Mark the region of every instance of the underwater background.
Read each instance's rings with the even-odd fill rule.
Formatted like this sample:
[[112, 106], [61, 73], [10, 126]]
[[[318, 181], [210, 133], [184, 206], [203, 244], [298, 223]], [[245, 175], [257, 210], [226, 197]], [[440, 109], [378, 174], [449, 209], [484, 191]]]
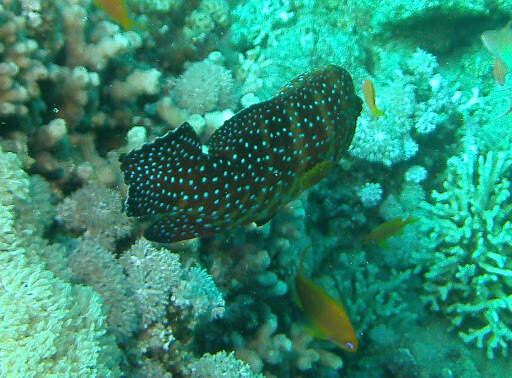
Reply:
[[[504, 0], [403, 1], [340, 0], [0, 0], [0, 377], [511, 377], [512, 361], [507, 356], [512, 340], [512, 148], [511, 79], [512, 51], [512, 2]], [[226, 121], [244, 108], [270, 99], [296, 76], [333, 64], [349, 71], [357, 94], [365, 101], [350, 148], [323, 179], [278, 210], [267, 224], [238, 226], [200, 238], [160, 244], [143, 238], [146, 221], [127, 216], [124, 203], [128, 193], [119, 158], [188, 121], [202, 144]], [[354, 327], [356, 346], [349, 349], [311, 328], [316, 316], [297, 297], [331, 301], [345, 318], [343, 338]]]

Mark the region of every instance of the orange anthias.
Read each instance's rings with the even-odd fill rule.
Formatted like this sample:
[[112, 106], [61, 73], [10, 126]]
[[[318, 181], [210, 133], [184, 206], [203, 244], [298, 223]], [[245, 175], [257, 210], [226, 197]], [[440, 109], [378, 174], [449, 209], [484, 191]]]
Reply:
[[499, 85], [504, 85], [507, 72], [512, 69], [512, 20], [503, 28], [499, 30], [489, 30], [482, 33], [481, 38], [484, 45], [495, 58], [495, 63], [493, 69], [493, 76]]
[[295, 288], [296, 298], [299, 305], [307, 317], [312, 327], [308, 327], [312, 332], [314, 337], [327, 340], [341, 348], [349, 352], [356, 352], [358, 348], [358, 341], [352, 325], [343, 304], [329, 295], [326, 290], [307, 277], [302, 272], [303, 258], [307, 250], [313, 247], [315, 243], [312, 243], [301, 252], [299, 270], [295, 278]]
[[344, 350], [351, 352], [356, 352], [358, 348], [358, 341], [352, 325], [343, 305], [330, 296], [325, 290], [299, 271], [295, 279], [295, 287], [298, 300], [302, 309], [313, 326], [314, 336], [330, 341]]
[[[512, 20], [503, 28], [499, 30], [489, 30], [482, 33], [481, 38], [484, 45], [495, 58], [493, 69], [493, 76], [497, 83], [501, 86], [505, 85], [506, 76], [509, 71], [512, 70]], [[512, 101], [509, 109], [504, 114], [499, 117], [500, 118], [512, 112]]]
[[377, 244], [382, 247], [388, 247], [386, 240], [393, 236], [399, 235], [403, 233], [403, 228], [407, 225], [415, 222], [419, 219], [415, 218], [408, 218], [404, 219], [400, 217], [390, 220], [385, 222], [381, 224], [373, 230], [365, 237], [364, 242], [368, 244]]
[[126, 5], [125, 0], [94, 0], [94, 3], [101, 9], [108, 14], [111, 19], [122, 26], [126, 30], [132, 29], [135, 25], [135, 22], [129, 17], [128, 9]]
[[363, 95], [365, 102], [369, 108], [373, 116], [377, 118], [384, 115], [384, 112], [377, 107], [375, 97], [375, 88], [373, 82], [369, 79], [365, 79], [362, 84]]

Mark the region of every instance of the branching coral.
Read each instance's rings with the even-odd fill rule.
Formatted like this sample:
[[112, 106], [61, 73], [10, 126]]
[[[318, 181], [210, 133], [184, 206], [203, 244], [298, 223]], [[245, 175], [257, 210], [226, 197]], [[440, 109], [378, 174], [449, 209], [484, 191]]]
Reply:
[[148, 70], [136, 70], [128, 75], [125, 81], [116, 80], [112, 84], [112, 95], [115, 100], [120, 101], [135, 101], [138, 96], [146, 94], [151, 96], [159, 92], [159, 81], [161, 74], [157, 69], [150, 69]]
[[136, 49], [141, 46], [142, 40], [139, 34], [133, 31], [121, 32], [118, 26], [106, 21], [99, 23], [92, 34], [89, 39], [86, 33], [86, 28], [88, 20], [86, 16], [87, 12], [85, 8], [79, 5], [68, 5], [63, 7], [62, 12], [66, 38], [67, 66], [71, 68], [78, 66], [84, 66], [97, 71], [103, 70], [111, 59], [123, 53]]
[[336, 8], [338, 12], [331, 10], [333, 14], [339, 13], [340, 23], [346, 25], [347, 28], [355, 28], [360, 33], [371, 34], [373, 38], [386, 39], [392, 39], [395, 43], [399, 40], [409, 39], [413, 45], [418, 45], [427, 50], [436, 54], [450, 55], [457, 49], [474, 41], [477, 34], [482, 31], [481, 26], [487, 19], [491, 20], [498, 15], [506, 15], [511, 13], [512, 7], [508, 0], [477, 0], [469, 2], [464, 0], [419, 0], [411, 2], [406, 0], [399, 0], [387, 2], [349, 0], [345, 2], [338, 2], [331, 0], [320, 0], [324, 4], [330, 4], [331, 8]]
[[[353, 156], [374, 162], [382, 162], [385, 166], [390, 166], [398, 162], [408, 160], [418, 153], [418, 144], [412, 137], [415, 131], [419, 134], [428, 134], [435, 130], [437, 126], [447, 119], [446, 113], [451, 100], [446, 81], [435, 71], [438, 65], [435, 57], [419, 49], [401, 65], [394, 62], [395, 57], [382, 54], [383, 64], [389, 63], [389, 81], [383, 85], [379, 85], [377, 94], [379, 105], [384, 111], [385, 115], [376, 119], [371, 113], [365, 111], [360, 117], [350, 152]], [[390, 71], [391, 66], [396, 69]]]
[[168, 13], [180, 8], [184, 0], [129, 0], [127, 3], [132, 10], [142, 12], [155, 12]]
[[[95, 33], [90, 36], [85, 31], [88, 20], [86, 7], [78, 3], [70, 0], [56, 6], [45, 4], [44, 14], [40, 13], [41, 4], [33, 9], [26, 9], [16, 1], [5, 2], [0, 23], [0, 34], [2, 42], [0, 49], [0, 117], [12, 115], [20, 117], [28, 116], [29, 112], [38, 113], [44, 110], [44, 102], [40, 101], [49, 95], [41, 92], [41, 81], [47, 79], [54, 81], [57, 94], [61, 96], [61, 110], [66, 116], [61, 116], [74, 124], [82, 119], [89, 95], [85, 91], [98, 83], [98, 75], [94, 72], [104, 69], [109, 61], [120, 54], [133, 50], [141, 45], [141, 37], [135, 32], [120, 32], [118, 27], [110, 23], [104, 23], [95, 28]], [[48, 23], [52, 23], [52, 29], [59, 30], [62, 25], [66, 33], [58, 37], [50, 36], [57, 40], [47, 45], [48, 41], [39, 30], [49, 27]], [[59, 65], [51, 62], [63, 46], [66, 50], [66, 65]], [[37, 103], [37, 107], [30, 109], [26, 104], [30, 101]], [[59, 111], [59, 104], [50, 104]], [[34, 23], [34, 16], [38, 18], [38, 22]]]
[[27, 26], [27, 18], [19, 15], [15, 10], [18, 6], [14, 2], [8, 1], [0, 6], [1, 18], [0, 25], [0, 117], [13, 115], [20, 116], [25, 116], [28, 112], [27, 102], [37, 97], [40, 92], [38, 81], [47, 77], [49, 70], [37, 59], [37, 55], [42, 53], [37, 42], [33, 39], [22, 37]]
[[447, 176], [441, 192], [432, 191], [431, 202], [423, 202], [422, 206], [425, 216], [422, 222], [434, 253], [425, 276], [426, 280], [424, 300], [432, 309], [446, 314], [465, 341], [486, 349], [488, 358], [493, 358], [497, 350], [505, 355], [512, 340], [512, 324], [511, 320], [512, 298], [512, 225], [509, 219], [512, 212], [510, 201], [510, 169], [512, 165], [512, 155], [509, 151], [491, 152], [480, 155], [473, 149], [467, 149], [464, 153], [449, 160]]
[[374, 262], [370, 262], [365, 252], [339, 252], [330, 274], [322, 276], [318, 281], [335, 298], [343, 297], [343, 303], [348, 310], [351, 321], [358, 335], [363, 335], [379, 324], [379, 319], [387, 319], [388, 325], [392, 322], [402, 322], [409, 321], [415, 318], [413, 301], [405, 301], [412, 291], [416, 289], [411, 280], [412, 270], [400, 270], [388, 269]]
[[[334, 376], [342, 366], [347, 375], [366, 364], [373, 349], [399, 349], [381, 355], [380, 366], [388, 358], [390, 374], [401, 373], [400, 367], [416, 367], [399, 326], [426, 312], [417, 295], [427, 279], [423, 300], [449, 317], [465, 341], [485, 347], [490, 356], [507, 350], [511, 340], [510, 313], [512, 307], [508, 187], [510, 163], [499, 154], [453, 159], [443, 191], [423, 205], [426, 215], [420, 225], [429, 236], [428, 243], [418, 239], [420, 221], [409, 227], [403, 236], [391, 238], [388, 250], [361, 244], [379, 204], [384, 220], [411, 213], [432, 181], [438, 173], [424, 150], [436, 147], [431, 141], [455, 130], [456, 122], [446, 122], [449, 116], [463, 121], [490, 108], [492, 100], [476, 111], [484, 87], [465, 106], [450, 98], [452, 89], [466, 91], [466, 83], [447, 85], [451, 62], [438, 68], [436, 58], [423, 50], [412, 51], [397, 39], [381, 50], [384, 31], [397, 24], [400, 32], [419, 25], [436, 9], [449, 10], [458, 5], [473, 14], [483, 14], [483, 0], [468, 5], [456, 0], [445, 3], [421, 1], [413, 6], [401, 0], [368, 13], [358, 1], [251, 1], [238, 5], [222, 0], [127, 0], [132, 16], [147, 28], [125, 32], [89, 0], [2, 0], [0, 6], [0, 144], [25, 154], [26, 167], [44, 176], [28, 179], [0, 153], [0, 177], [20, 184], [3, 193], [4, 179], [0, 184], [0, 265], [4, 264], [0, 278], [0, 346], [0, 375], [118, 375], [119, 353], [108, 331], [114, 331], [123, 345], [126, 364], [134, 376], [255, 376], [246, 364], [234, 358], [231, 348], [255, 370], [270, 376]], [[269, 96], [290, 76], [327, 63], [343, 64], [352, 74], [357, 89], [364, 77], [375, 77], [377, 103], [387, 114], [375, 120], [368, 112], [361, 118], [351, 155], [363, 160], [345, 159], [326, 182], [279, 212], [268, 225], [174, 245], [171, 251], [138, 239], [134, 224], [123, 215], [119, 189], [119, 180], [117, 156], [188, 120], [202, 141], [238, 108], [236, 82], [241, 82], [244, 108]], [[299, 323], [300, 309], [293, 303], [293, 281], [302, 251], [311, 243], [319, 244], [303, 258], [305, 273], [345, 305], [363, 347], [353, 360], [313, 339]], [[485, 1], [500, 10], [511, 8], [501, 0]], [[52, 198], [62, 198], [57, 219]], [[411, 331], [410, 340], [418, 334], [431, 343], [430, 335]], [[399, 164], [415, 156], [414, 166]], [[477, 189], [487, 179], [489, 191]], [[470, 162], [474, 168], [452, 168]], [[457, 181], [470, 182], [463, 191]], [[487, 195], [486, 205], [475, 204]]]
[[85, 114], [85, 108], [93, 94], [97, 89], [100, 83], [98, 73], [89, 71], [84, 67], [80, 66], [72, 69], [63, 66], [51, 65], [49, 68], [48, 78], [56, 84], [53, 95], [60, 106], [56, 107], [55, 110], [59, 116], [67, 121], [71, 125], [75, 126], [81, 121]]
[[317, 348], [313, 347], [314, 338], [308, 332], [302, 324], [294, 323], [292, 326], [290, 331], [293, 344], [293, 350], [292, 352], [296, 361], [297, 368], [301, 371], [305, 371], [313, 369], [315, 363], [318, 363], [333, 370], [340, 370], [343, 366], [343, 360], [336, 354], [322, 348]]
[[232, 335], [236, 350], [237, 357], [250, 364], [254, 371], [259, 372], [263, 369], [264, 362], [274, 365], [282, 363], [286, 359], [286, 355], [291, 352], [293, 345], [291, 340], [284, 333], [276, 333], [278, 326], [278, 321], [276, 316], [270, 313], [267, 320], [258, 328], [253, 340], [247, 341], [242, 336], [236, 333]]
[[215, 28], [226, 27], [229, 19], [229, 4], [224, 0], [202, 0], [197, 9], [193, 11], [186, 17], [183, 32], [185, 36], [191, 43], [196, 44], [204, 41], [207, 37]]

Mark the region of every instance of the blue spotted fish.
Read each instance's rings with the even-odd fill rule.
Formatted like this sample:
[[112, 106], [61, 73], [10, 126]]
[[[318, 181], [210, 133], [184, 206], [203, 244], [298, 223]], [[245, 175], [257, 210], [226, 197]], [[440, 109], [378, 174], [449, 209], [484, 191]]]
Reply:
[[351, 143], [355, 130], [356, 120], [362, 109], [361, 99], [355, 94], [352, 79], [347, 71], [337, 66], [331, 65], [299, 76], [279, 91], [276, 96], [267, 101], [255, 104], [241, 111], [225, 122], [210, 138], [206, 146], [202, 146], [193, 128], [187, 123], [144, 146], [120, 157], [125, 183], [129, 185], [126, 209], [128, 215], [146, 217], [152, 224], [143, 232], [147, 239], [162, 242], [174, 242], [221, 232], [254, 222], [260, 226], [272, 218], [277, 210], [325, 177]]

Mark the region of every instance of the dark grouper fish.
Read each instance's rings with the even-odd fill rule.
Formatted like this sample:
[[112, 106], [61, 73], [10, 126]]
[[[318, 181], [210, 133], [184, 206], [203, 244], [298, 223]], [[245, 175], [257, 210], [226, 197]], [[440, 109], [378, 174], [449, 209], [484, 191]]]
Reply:
[[221, 232], [253, 222], [260, 226], [270, 220], [278, 209], [324, 178], [351, 143], [355, 130], [356, 120], [361, 111], [361, 100], [355, 93], [351, 77], [348, 72], [337, 66], [332, 65], [297, 77], [270, 100], [253, 105], [239, 112], [221, 126], [209, 139], [205, 153], [192, 127], [187, 123], [137, 150], [121, 156], [120, 160], [125, 182], [129, 185], [126, 209], [128, 216], [146, 216], [152, 223], [144, 232], [146, 239], [162, 242], [174, 242]]

